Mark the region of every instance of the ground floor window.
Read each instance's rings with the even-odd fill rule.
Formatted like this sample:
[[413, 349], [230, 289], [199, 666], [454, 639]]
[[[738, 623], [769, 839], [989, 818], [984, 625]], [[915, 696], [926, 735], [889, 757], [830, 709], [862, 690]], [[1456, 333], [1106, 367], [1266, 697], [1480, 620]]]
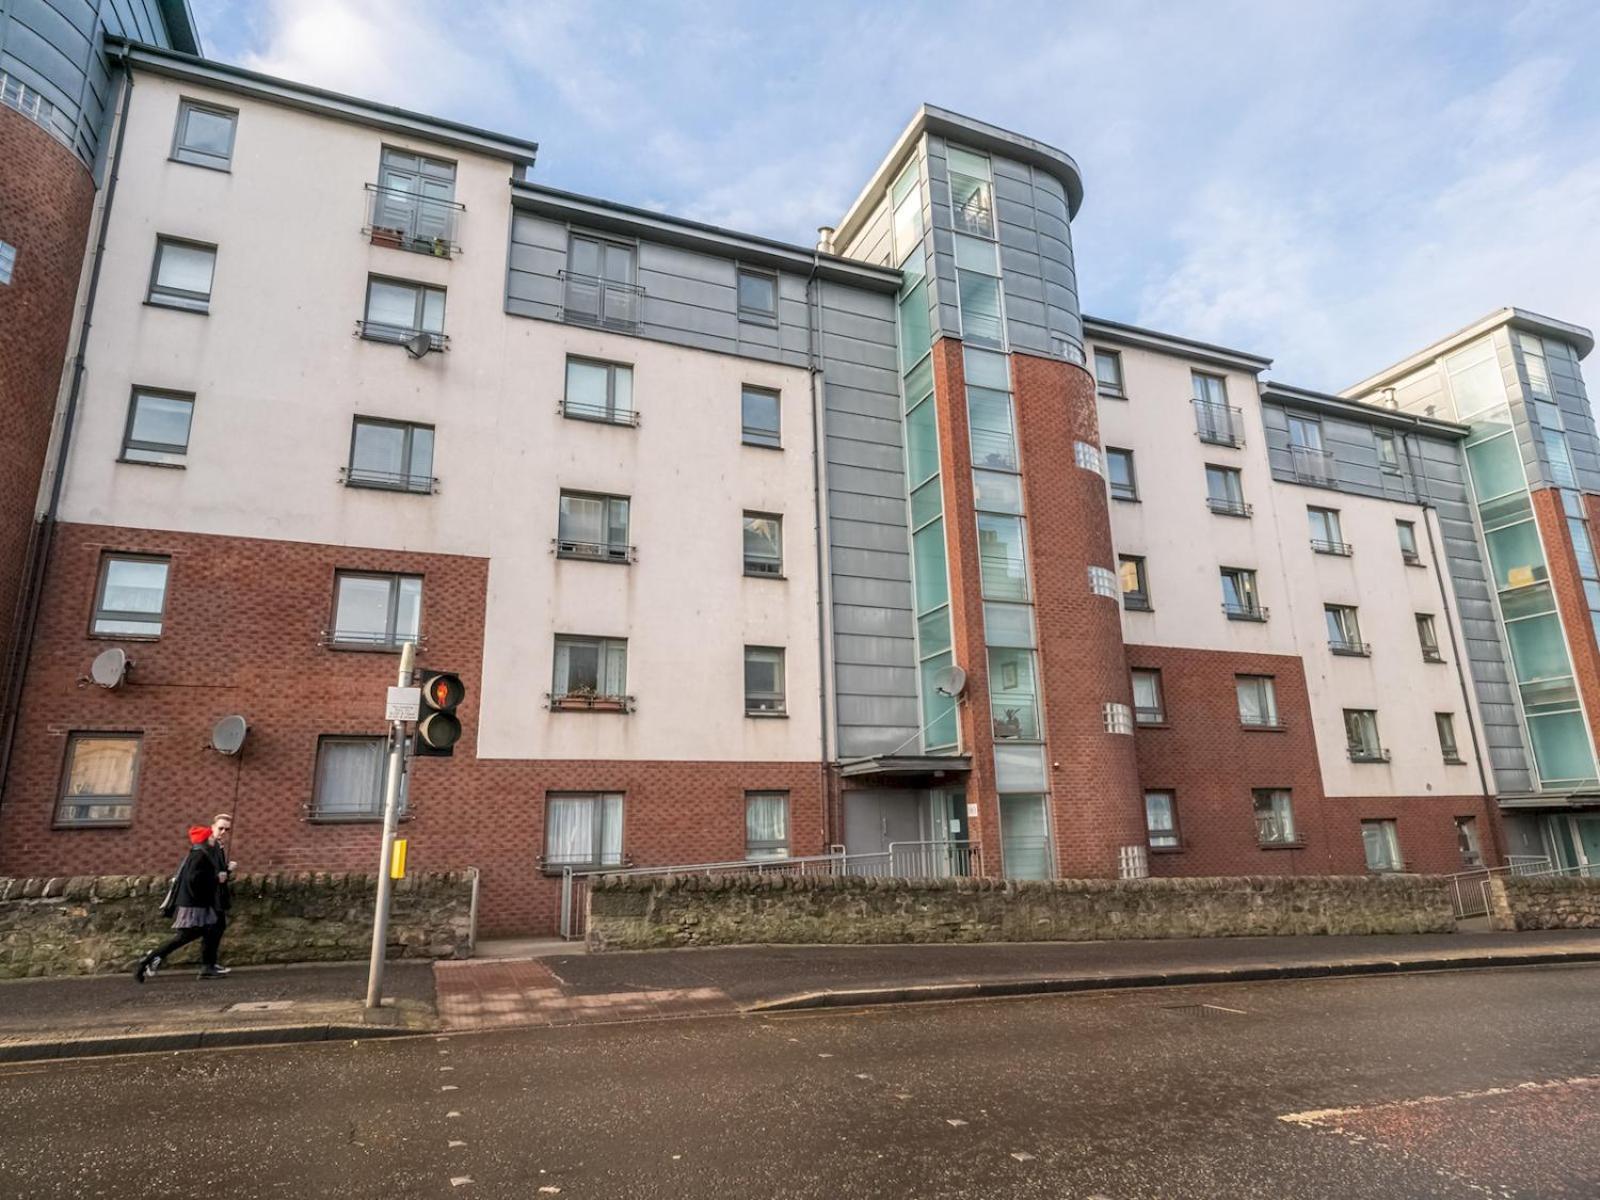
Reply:
[[1361, 822], [1362, 833], [1368, 869], [1374, 871], [1403, 871], [1397, 834], [1397, 822], [1389, 819], [1375, 820], [1365, 820]]
[[1266, 846], [1273, 845], [1292, 845], [1297, 843], [1292, 804], [1292, 795], [1290, 789], [1258, 789], [1253, 792], [1253, 806], [1259, 844]]
[[1482, 866], [1482, 855], [1477, 826], [1476, 816], [1462, 816], [1455, 819], [1459, 851], [1462, 864], [1471, 867]]
[[619, 793], [552, 793], [547, 796], [545, 865], [552, 868], [621, 866], [622, 860], [623, 795]]
[[1148, 844], [1152, 849], [1177, 849], [1180, 845], [1177, 822], [1175, 796], [1172, 791], [1146, 791], [1144, 795], [1147, 822]]
[[[321, 820], [382, 820], [388, 760], [388, 739], [382, 735], [360, 736], [337, 735], [319, 738], [312, 816]], [[404, 814], [406, 801], [405, 775], [401, 775], [400, 812]]]
[[131, 819], [141, 742], [140, 735], [123, 733], [74, 733], [69, 738], [57, 823], [64, 825], [125, 823]]
[[790, 857], [789, 836], [789, 794], [785, 791], [746, 792], [746, 859], [780, 859]]
[[1009, 878], [1026, 879], [1049, 879], [1053, 876], [1052, 865], [1053, 860], [1045, 795], [1003, 795], [999, 797], [1004, 875]]

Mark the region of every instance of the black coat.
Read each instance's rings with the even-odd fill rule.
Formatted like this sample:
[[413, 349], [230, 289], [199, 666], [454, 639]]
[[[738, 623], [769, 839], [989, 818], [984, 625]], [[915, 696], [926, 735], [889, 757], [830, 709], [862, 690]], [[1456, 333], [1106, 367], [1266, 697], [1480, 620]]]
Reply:
[[188, 855], [178, 872], [175, 900], [177, 907], [213, 908], [225, 912], [229, 906], [228, 885], [218, 877], [228, 869], [225, 851], [219, 846], [209, 843], [200, 843], [192, 846]]

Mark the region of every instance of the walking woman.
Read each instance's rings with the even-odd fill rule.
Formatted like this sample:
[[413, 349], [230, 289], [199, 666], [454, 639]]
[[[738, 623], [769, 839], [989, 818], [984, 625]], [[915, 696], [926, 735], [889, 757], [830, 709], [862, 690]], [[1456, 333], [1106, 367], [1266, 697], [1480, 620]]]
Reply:
[[144, 983], [179, 948], [199, 938], [202, 943], [202, 964], [199, 979], [218, 979], [229, 975], [230, 969], [217, 964], [218, 950], [226, 926], [229, 903], [228, 881], [235, 864], [228, 860], [223, 843], [231, 827], [232, 820], [230, 814], [218, 814], [210, 826], [194, 826], [189, 831], [191, 848], [177, 875], [174, 896], [174, 926], [176, 936], [141, 959], [134, 972], [135, 982]]

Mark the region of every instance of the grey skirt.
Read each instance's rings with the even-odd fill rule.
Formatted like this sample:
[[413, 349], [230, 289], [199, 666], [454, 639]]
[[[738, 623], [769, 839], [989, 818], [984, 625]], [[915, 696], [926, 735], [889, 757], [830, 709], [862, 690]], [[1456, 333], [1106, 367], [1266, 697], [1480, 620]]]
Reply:
[[176, 909], [173, 928], [180, 929], [203, 927], [217, 923], [218, 919], [217, 911], [209, 907], [181, 906]]

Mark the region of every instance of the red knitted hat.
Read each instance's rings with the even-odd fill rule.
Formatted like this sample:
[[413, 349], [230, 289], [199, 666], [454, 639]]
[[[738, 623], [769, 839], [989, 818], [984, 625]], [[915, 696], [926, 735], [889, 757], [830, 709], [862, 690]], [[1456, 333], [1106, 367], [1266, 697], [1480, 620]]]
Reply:
[[211, 835], [211, 827], [204, 825], [196, 825], [189, 828], [189, 837], [192, 844], [199, 844], [205, 842]]

